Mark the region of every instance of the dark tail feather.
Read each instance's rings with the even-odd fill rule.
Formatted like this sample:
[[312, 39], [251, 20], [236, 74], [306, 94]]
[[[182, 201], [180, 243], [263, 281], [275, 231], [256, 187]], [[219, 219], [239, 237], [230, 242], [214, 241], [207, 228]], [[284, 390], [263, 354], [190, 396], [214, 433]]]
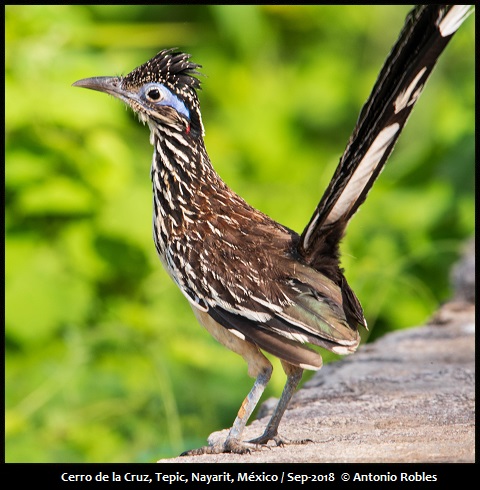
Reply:
[[421, 92], [439, 57], [451, 38], [472, 10], [470, 6], [423, 5], [415, 8], [408, 15], [403, 29], [385, 63], [369, 98], [362, 109], [356, 125], [331, 181], [308, 225], [303, 232], [298, 247], [300, 253], [308, 263], [315, 264], [317, 256], [325, 254], [336, 254], [338, 243], [343, 235], [347, 223], [365, 199], [371, 187], [383, 168]]

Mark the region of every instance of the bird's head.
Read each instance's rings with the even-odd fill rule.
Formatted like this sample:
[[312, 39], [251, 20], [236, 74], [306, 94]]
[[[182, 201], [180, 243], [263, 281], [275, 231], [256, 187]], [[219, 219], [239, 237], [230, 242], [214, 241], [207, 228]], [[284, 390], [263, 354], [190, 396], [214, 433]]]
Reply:
[[196, 76], [201, 65], [189, 61], [190, 55], [169, 49], [160, 52], [154, 57], [125, 76], [121, 77], [96, 77], [84, 79], [77, 81], [73, 85], [107, 93], [121, 100], [131, 107], [143, 122], [160, 125], [166, 125], [181, 131], [198, 135], [203, 135], [203, 127], [196, 89], [200, 89], [200, 82]]

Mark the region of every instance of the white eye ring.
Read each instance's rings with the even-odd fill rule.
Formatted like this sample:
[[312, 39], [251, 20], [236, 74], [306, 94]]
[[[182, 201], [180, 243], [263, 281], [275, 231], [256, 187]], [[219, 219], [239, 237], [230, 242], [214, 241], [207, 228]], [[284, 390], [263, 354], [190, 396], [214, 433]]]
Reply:
[[153, 102], [157, 102], [163, 98], [162, 95], [161, 91], [157, 88], [155, 87], [153, 87], [149, 89], [146, 94], [147, 98]]

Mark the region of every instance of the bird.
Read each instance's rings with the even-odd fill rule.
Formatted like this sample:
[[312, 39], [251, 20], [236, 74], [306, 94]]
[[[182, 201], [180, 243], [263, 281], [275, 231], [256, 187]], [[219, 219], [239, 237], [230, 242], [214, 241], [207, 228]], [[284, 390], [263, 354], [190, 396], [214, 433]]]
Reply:
[[[340, 262], [340, 244], [350, 220], [364, 200], [384, 166], [441, 53], [472, 10], [471, 6], [420, 5], [410, 12], [361, 112], [334, 174], [310, 220], [301, 233], [289, 229], [253, 207], [226, 185], [212, 165], [204, 143], [204, 130], [198, 94], [202, 66], [191, 61], [191, 56], [175, 48], [162, 50], [151, 59], [124, 76], [105, 76], [80, 79], [72, 85], [109, 94], [126, 103], [149, 129], [154, 152], [150, 172], [153, 195], [153, 240], [162, 265], [188, 301], [197, 320], [221, 344], [244, 358], [248, 366], [248, 374], [256, 380], [243, 402], [225, 440], [187, 451], [183, 455], [230, 453], [246, 454], [272, 444], [307, 443], [309, 439], [291, 441], [279, 435], [278, 426], [305, 370], [320, 370], [323, 359], [316, 346], [342, 355], [354, 353], [360, 342], [360, 329], [367, 327], [362, 305], [348, 283]], [[242, 434], [270, 379], [273, 368], [265, 353], [278, 357], [286, 375], [286, 384], [262, 436], [244, 442]]]

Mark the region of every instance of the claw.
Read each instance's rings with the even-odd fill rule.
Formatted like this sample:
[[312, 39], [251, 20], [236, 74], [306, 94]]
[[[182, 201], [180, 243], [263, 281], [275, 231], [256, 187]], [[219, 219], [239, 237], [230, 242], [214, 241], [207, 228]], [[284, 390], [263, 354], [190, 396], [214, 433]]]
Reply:
[[228, 439], [222, 444], [216, 444], [208, 446], [204, 446], [199, 448], [190, 450], [184, 452], [179, 456], [196, 456], [206, 454], [218, 454], [222, 453], [245, 454], [251, 454], [252, 452], [261, 450], [263, 445], [247, 442], [243, 442], [233, 438], [229, 439]]
[[292, 440], [277, 435], [263, 434], [263, 435], [253, 440], [249, 441], [249, 443], [261, 445], [270, 448], [268, 445], [268, 441], [272, 440], [278, 447], [283, 447], [286, 445], [301, 445], [311, 443], [314, 441], [310, 439]]
[[221, 452], [217, 446], [204, 446], [202, 447], [185, 451], [180, 454], [181, 457], [186, 456], [196, 456], [206, 454], [216, 454]]

